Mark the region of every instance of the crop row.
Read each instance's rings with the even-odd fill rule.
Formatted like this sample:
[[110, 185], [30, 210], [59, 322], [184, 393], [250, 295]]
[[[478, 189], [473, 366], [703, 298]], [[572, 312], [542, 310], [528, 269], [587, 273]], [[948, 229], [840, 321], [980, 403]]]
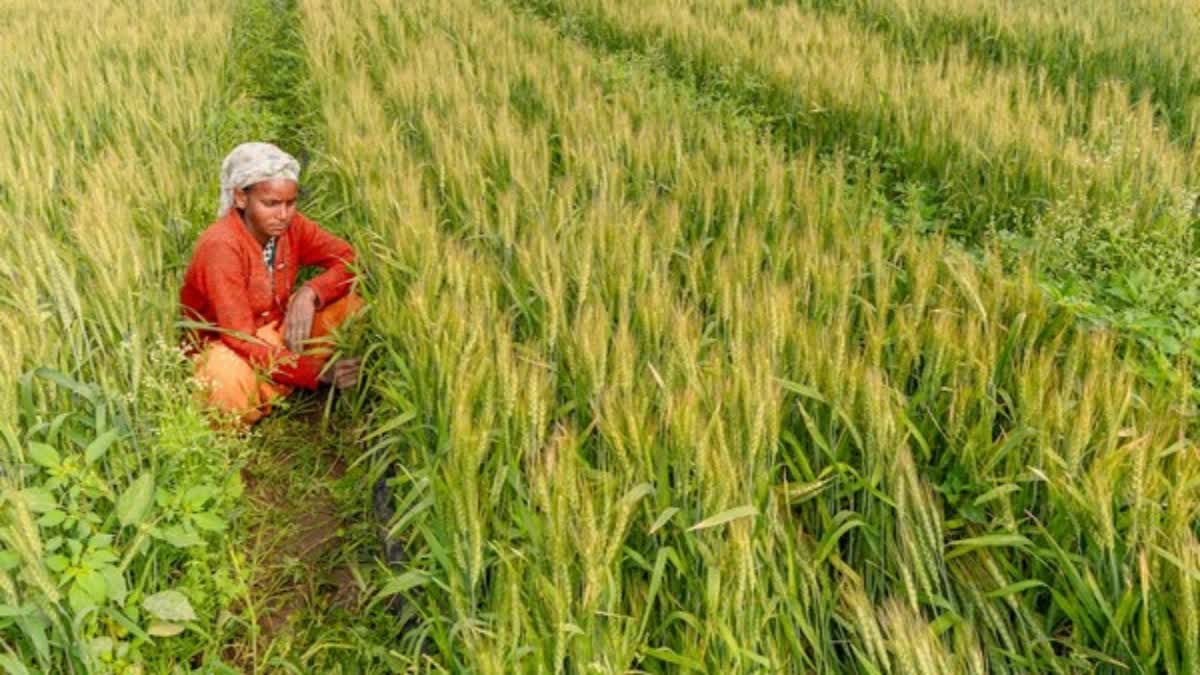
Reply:
[[1169, 124], [1173, 137], [1191, 143], [1198, 131], [1194, 97], [1200, 90], [1200, 75], [1194, 67], [1199, 57], [1196, 34], [1187, 3], [1173, 1], [1134, 3], [1103, 1], [1085, 3], [957, 2], [946, 0], [782, 0], [818, 10], [846, 13], [919, 60], [937, 60], [947, 49], [966, 48], [977, 60], [1004, 65], [1018, 65], [1043, 73], [1060, 92], [1079, 90], [1088, 96], [1117, 80], [1125, 83], [1135, 98], [1147, 97], [1155, 103], [1157, 114]]
[[43, 3], [4, 0], [0, 5], [7, 38], [0, 45], [0, 99], [0, 271], [0, 503], [0, 663], [7, 672], [135, 672], [169, 668], [220, 642], [221, 614], [240, 591], [236, 568], [217, 541], [235, 515], [241, 489], [236, 468], [245, 447], [237, 438], [215, 434], [192, 400], [191, 367], [177, 348], [178, 275], [196, 235], [214, 216], [217, 165], [230, 139], [256, 131], [241, 113], [227, 70], [233, 11], [226, 1]]
[[921, 226], [948, 232], [974, 246], [998, 245], [1018, 256], [1035, 253], [1040, 274], [1085, 315], [1119, 325], [1170, 355], [1196, 352], [1200, 310], [1194, 300], [1200, 287], [1200, 270], [1193, 261], [1194, 148], [1175, 145], [1148, 100], [1133, 101], [1123, 83], [1110, 80], [1093, 92], [1056, 90], [1031, 66], [981, 63], [964, 48], [950, 48], [937, 60], [910, 59], [885, 38], [842, 15], [814, 12], [792, 3], [750, 9], [741, 3], [644, 3], [595, 0], [521, 0], [517, 3], [552, 21], [562, 32], [602, 50], [651, 58], [665, 74], [689, 82], [707, 96], [736, 101], [784, 146], [844, 155], [879, 175], [886, 199], [919, 206]]
[[[712, 79], [662, 78], [653, 48], [590, 51], [531, 16], [491, 2], [418, 2], [399, 7], [368, 0], [306, 2], [307, 43], [328, 129], [329, 162], [364, 209], [365, 253], [381, 355], [375, 370], [374, 460], [400, 462], [401, 518], [394, 527], [413, 555], [393, 587], [413, 601], [420, 621], [397, 649], [415, 659], [432, 647], [448, 667], [491, 672], [568, 668], [740, 671], [786, 667], [826, 672], [1071, 671], [1113, 660], [1184, 673], [1197, 664], [1195, 571], [1200, 547], [1189, 527], [1196, 505], [1187, 422], [1175, 406], [1190, 397], [1186, 377], [1171, 389], [1147, 390], [1106, 333], [1087, 331], [1045, 300], [1026, 262], [1006, 274], [991, 255], [978, 262], [942, 239], [888, 226], [891, 178], [825, 151], [829, 145], [760, 137], [762, 108], [732, 94], [713, 100]], [[672, 5], [643, 11], [632, 3], [571, 4], [573, 13], [542, 11], [591, 34], [590, 45], [679, 29], [668, 49], [758, 59], [776, 32], [754, 33], [734, 50], [711, 49], [704, 36], [737, 41], [738, 12], [717, 4], [706, 20]], [[781, 31], [806, 29], [800, 15], [780, 10]], [[908, 129], [889, 113], [875, 130]], [[975, 161], [951, 147], [946, 165]], [[714, 55], [687, 67], [724, 68]], [[847, 36], [827, 39], [849, 50]]]

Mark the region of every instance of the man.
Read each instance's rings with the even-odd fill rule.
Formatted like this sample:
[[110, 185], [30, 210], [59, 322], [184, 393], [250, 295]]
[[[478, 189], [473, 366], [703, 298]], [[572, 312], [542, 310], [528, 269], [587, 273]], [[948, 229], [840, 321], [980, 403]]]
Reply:
[[[181, 295], [184, 317], [204, 326], [193, 334], [197, 378], [208, 385], [207, 403], [251, 425], [270, 411], [272, 402], [297, 388], [314, 389], [322, 382], [344, 389], [356, 385], [361, 359], [343, 358], [328, 364], [333, 345], [327, 340], [318, 340], [362, 307], [362, 300], [350, 290], [355, 275], [348, 267], [355, 255], [348, 243], [326, 231], [296, 210], [300, 166], [296, 160], [272, 144], [247, 142], [234, 149], [222, 163], [218, 220], [200, 235], [184, 279]], [[317, 265], [325, 271], [292, 292], [301, 265]]]

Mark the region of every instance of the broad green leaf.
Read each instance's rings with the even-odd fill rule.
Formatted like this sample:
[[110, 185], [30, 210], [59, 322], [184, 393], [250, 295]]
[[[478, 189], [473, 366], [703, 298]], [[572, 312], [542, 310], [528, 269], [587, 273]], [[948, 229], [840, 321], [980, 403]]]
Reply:
[[165, 590], [143, 599], [142, 607], [149, 613], [162, 621], [173, 622], [192, 621], [196, 619], [195, 613], [186, 596], [175, 590]]
[[758, 515], [757, 509], [750, 505], [746, 505], [727, 510], [710, 517], [688, 528], [688, 532], [705, 529], [725, 524], [734, 520]]
[[13, 655], [9, 654], [0, 654], [0, 667], [3, 667], [7, 675], [30, 675], [30, 672], [24, 664]]
[[45, 560], [45, 565], [51, 570], [55, 572], [61, 572], [67, 568], [70, 563], [68, 558], [59, 554], [48, 556]]
[[167, 622], [161, 622], [155, 621], [150, 624], [146, 631], [149, 635], [157, 637], [171, 637], [182, 633], [184, 629], [183, 625]]
[[111, 429], [98, 437], [89, 444], [85, 451], [85, 461], [89, 464], [93, 463], [102, 457], [119, 437], [119, 432], [115, 429]]
[[57, 500], [50, 491], [43, 488], [26, 488], [20, 492], [21, 497], [25, 500], [27, 507], [32, 511], [36, 513], [45, 513], [58, 508]]
[[110, 547], [114, 539], [113, 535], [105, 532], [98, 532], [90, 537], [88, 541], [88, 546], [96, 549]]
[[99, 572], [92, 570], [87, 570], [76, 577], [75, 583], [79, 585], [89, 596], [96, 604], [102, 604], [107, 598], [107, 584], [103, 576]]
[[203, 545], [205, 541], [198, 534], [182, 526], [177, 525], [155, 531], [154, 535], [178, 548], [185, 548]]
[[148, 472], [140, 476], [131, 483], [117, 501], [116, 512], [120, 523], [125, 526], [140, 524], [145, 517], [151, 505], [154, 489], [154, 476]]
[[84, 555], [83, 560], [83, 564], [98, 570], [105, 566], [116, 562], [118, 558], [112, 550], [107, 548], [92, 550]]
[[95, 658], [101, 658], [110, 657], [113, 651], [115, 644], [114, 640], [110, 637], [106, 636], [101, 636], [91, 639], [88, 643], [88, 652]]
[[36, 442], [30, 442], [29, 457], [35, 463], [46, 468], [57, 468], [61, 463], [61, 459], [60, 455], [56, 449], [44, 443]]
[[183, 502], [193, 509], [198, 509], [219, 492], [218, 488], [208, 485], [200, 485], [189, 488], [185, 493]]
[[127, 585], [121, 570], [114, 566], [109, 565], [101, 569], [101, 573], [105, 579], [109, 596], [119, 605], [123, 605], [128, 593]]
[[202, 512], [194, 515], [193, 520], [197, 527], [206, 530], [217, 532], [225, 530], [226, 524], [224, 520], [211, 512]]
[[32, 643], [37, 654], [42, 661], [50, 661], [50, 644], [47, 635], [49, 624], [40, 612], [17, 618], [15, 621], [26, 638]]
[[66, 518], [66, 515], [62, 510], [54, 509], [47, 512], [37, 521], [39, 526], [45, 528], [55, 527], [63, 522]]
[[68, 591], [67, 596], [70, 606], [78, 614], [83, 611], [96, 606], [97, 604], [90, 594], [79, 582], [72, 583]]

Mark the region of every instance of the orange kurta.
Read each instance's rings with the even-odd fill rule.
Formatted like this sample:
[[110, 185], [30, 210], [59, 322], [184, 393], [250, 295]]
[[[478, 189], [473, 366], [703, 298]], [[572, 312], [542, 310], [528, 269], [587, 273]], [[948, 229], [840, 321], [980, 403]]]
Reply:
[[263, 261], [263, 249], [246, 228], [236, 209], [209, 227], [199, 238], [180, 293], [185, 318], [215, 327], [194, 333], [198, 343], [197, 375], [214, 385], [208, 402], [227, 411], [241, 413], [244, 420], [251, 423], [267, 411], [271, 400], [290, 391], [291, 387], [315, 388], [320, 371], [328, 357], [328, 349], [297, 355], [285, 348], [280, 332], [289, 299], [301, 266], [316, 265], [326, 271], [306, 283], [318, 296], [318, 312], [314, 318], [312, 336], [320, 338], [363, 304], [355, 294], [347, 295], [354, 276], [348, 265], [355, 257], [350, 245], [298, 213], [277, 241], [273, 268], [268, 271]]
[[316, 387], [322, 360], [293, 354], [281, 345], [270, 345], [252, 338], [263, 327], [283, 320], [291, 293], [301, 266], [312, 265], [323, 267], [326, 271], [305, 284], [315, 291], [319, 301], [318, 308], [326, 307], [347, 294], [354, 277], [348, 266], [354, 259], [354, 252], [348, 243], [324, 230], [298, 212], [277, 242], [274, 267], [269, 274], [262, 260], [262, 247], [247, 230], [237, 210], [231, 209], [227, 216], [213, 224], [200, 236], [184, 279], [181, 298], [185, 318], [215, 326], [218, 330], [200, 331], [198, 337], [205, 341], [218, 340], [257, 367], [271, 370], [272, 379], [282, 384], [311, 389]]

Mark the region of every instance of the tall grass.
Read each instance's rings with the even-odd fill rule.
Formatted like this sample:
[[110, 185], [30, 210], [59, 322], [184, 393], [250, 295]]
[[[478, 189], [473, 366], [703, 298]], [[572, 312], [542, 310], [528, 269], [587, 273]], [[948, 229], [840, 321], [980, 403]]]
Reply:
[[950, 47], [934, 60], [912, 60], [884, 38], [842, 15], [813, 12], [791, 3], [754, 9], [737, 2], [693, 3], [645, 3], [592, 0], [523, 0], [518, 3], [553, 21], [562, 31], [600, 49], [650, 57], [669, 75], [690, 82], [707, 95], [732, 99], [754, 113], [759, 125], [786, 145], [833, 153], [841, 149], [880, 177], [887, 199], [917, 206], [931, 226], [974, 244], [995, 237], [1016, 255], [1039, 253], [1038, 270], [1081, 314], [1118, 325], [1169, 357], [1197, 354], [1200, 319], [1192, 299], [1200, 285], [1192, 255], [1195, 147], [1176, 145], [1146, 99], [1133, 99], [1126, 84], [1110, 79], [1095, 91], [1056, 90], [1033, 65], [1013, 64], [997, 67], [976, 61], [963, 46]]
[[225, 611], [241, 583], [218, 534], [232, 517], [240, 489], [236, 468], [243, 445], [213, 433], [191, 400], [190, 366], [175, 347], [179, 276], [195, 235], [211, 220], [216, 191], [216, 168], [236, 125], [223, 111], [232, 101], [226, 73], [231, 7], [226, 2], [40, 3], [6, 0], [0, 6], [8, 38], [0, 44], [0, 97], [7, 103], [0, 111], [0, 378], [0, 435], [4, 458], [0, 479], [0, 663], [9, 672], [138, 672], [167, 668], [195, 657], [217, 668], [222, 633], [238, 622]]
[[[1197, 667], [1195, 449], [1189, 434], [1190, 377], [1177, 376], [1172, 387], [1148, 388], [1111, 333], [1086, 328], [1044, 298], [1029, 261], [970, 256], [926, 228], [921, 204], [888, 205], [895, 178], [837, 150], [841, 143], [799, 143], [758, 134], [769, 107], [745, 105], [746, 79], [714, 100], [711, 79], [661, 77], [662, 41], [610, 55], [584, 49], [532, 17], [487, 1], [414, 2], [399, 7], [369, 0], [313, 0], [304, 4], [307, 45], [327, 124], [328, 163], [342, 177], [345, 194], [364, 203], [364, 253], [381, 347], [370, 379], [378, 398], [369, 457], [399, 464], [397, 533], [413, 556], [383, 591], [405, 595], [416, 622], [395, 649], [416, 663], [480, 672], [547, 671], [1062, 672], [1132, 669], [1190, 672]], [[770, 43], [737, 36], [734, 28], [768, 29], [719, 4], [703, 19], [673, 5], [596, 4], [562, 19], [579, 29], [621, 41], [639, 30], [682, 31], [670, 49], [707, 50], [706, 62], [677, 60], [678, 68], [722, 67], [713, 44], [744, 40], [719, 58], [758, 59]], [[1080, 171], [1075, 184], [1046, 168], [1046, 187], [1116, 184], [1115, 173]], [[947, 166], [970, 166], [966, 151], [921, 149]], [[778, 30], [807, 30], [797, 14], [780, 11]], [[912, 128], [881, 114], [883, 139]], [[833, 32], [833, 53], [850, 54], [850, 32]], [[1189, 174], [1169, 171], [1143, 178], [1160, 186]], [[1058, 167], [1048, 148], [1024, 155]], [[1017, 140], [1032, 131], [1004, 127]], [[790, 69], [800, 58], [779, 51]]]
[[1195, 64], [1198, 57], [1189, 4], [1178, 1], [1059, 3], [1013, 1], [999, 2], [949, 2], [945, 0], [800, 0], [800, 4], [809, 8], [846, 13], [918, 59], [938, 60], [945, 50], [961, 46], [982, 61], [1004, 65], [1018, 64], [1042, 73], [1060, 92], [1079, 90], [1091, 95], [1115, 79], [1126, 84], [1135, 98], [1147, 98], [1154, 102], [1157, 115], [1168, 123], [1173, 136], [1191, 144], [1197, 137], [1197, 109], [1193, 99], [1200, 90]]

